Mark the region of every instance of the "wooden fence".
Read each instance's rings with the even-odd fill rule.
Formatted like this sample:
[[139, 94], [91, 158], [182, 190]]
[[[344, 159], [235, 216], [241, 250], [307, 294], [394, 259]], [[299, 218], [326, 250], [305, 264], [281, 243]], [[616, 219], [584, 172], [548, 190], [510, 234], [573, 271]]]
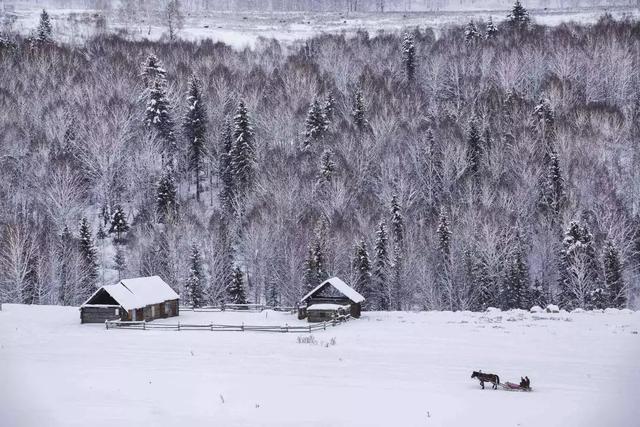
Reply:
[[328, 326], [335, 326], [351, 319], [351, 315], [341, 315], [331, 320], [320, 323], [311, 323], [305, 326], [291, 326], [287, 324], [283, 326], [255, 325], [233, 325], [215, 324], [211, 323], [207, 324], [177, 323], [175, 324], [140, 321], [131, 321], [109, 320], [105, 321], [106, 329], [126, 329], [149, 330], [174, 330], [178, 331], [185, 330], [226, 331], [233, 331], [242, 332], [249, 331], [258, 332], [301, 333], [306, 332], [310, 333], [314, 331], [322, 330], [326, 330]]
[[296, 311], [296, 307], [286, 307], [282, 306], [274, 307], [258, 304], [224, 304], [226, 305], [212, 306], [206, 306], [195, 308], [187, 306], [180, 306], [179, 311], [207, 312], [234, 311], [249, 312], [260, 312], [268, 309], [276, 311], [284, 311], [291, 312]]

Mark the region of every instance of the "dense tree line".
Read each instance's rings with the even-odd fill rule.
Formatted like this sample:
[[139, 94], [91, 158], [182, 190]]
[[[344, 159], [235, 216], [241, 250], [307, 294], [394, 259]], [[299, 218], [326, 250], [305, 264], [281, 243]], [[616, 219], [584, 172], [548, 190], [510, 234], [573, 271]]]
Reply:
[[30, 303], [79, 304], [99, 285], [122, 277], [159, 274], [191, 304], [263, 302], [289, 305], [328, 276], [338, 275], [364, 293], [370, 309], [451, 309], [522, 308], [556, 302], [564, 307], [600, 308], [636, 304], [640, 258], [640, 74], [640, 23], [603, 18], [593, 26], [566, 24], [553, 28], [537, 26], [516, 7], [505, 21], [479, 22], [448, 29], [437, 37], [428, 27], [395, 34], [322, 35], [290, 48], [271, 40], [241, 52], [211, 41], [134, 42], [100, 34], [78, 49], [58, 44], [44, 13], [34, 38], [4, 37], [0, 57], [0, 300]]

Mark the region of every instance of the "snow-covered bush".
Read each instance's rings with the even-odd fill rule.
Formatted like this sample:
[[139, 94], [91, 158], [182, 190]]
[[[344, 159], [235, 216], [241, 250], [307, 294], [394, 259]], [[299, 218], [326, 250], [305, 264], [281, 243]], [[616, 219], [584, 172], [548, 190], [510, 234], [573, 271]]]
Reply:
[[540, 306], [536, 305], [534, 305], [530, 310], [531, 313], [539, 313], [543, 312], [543, 310]]

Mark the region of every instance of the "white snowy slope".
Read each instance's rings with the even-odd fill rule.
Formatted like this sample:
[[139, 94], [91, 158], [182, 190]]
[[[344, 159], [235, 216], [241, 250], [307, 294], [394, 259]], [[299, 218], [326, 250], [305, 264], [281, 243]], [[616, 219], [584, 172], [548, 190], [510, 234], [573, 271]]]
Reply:
[[[88, 426], [140, 425], [171, 426], [467, 426], [581, 426], [638, 426], [640, 374], [640, 312], [530, 314], [525, 312], [459, 313], [364, 313], [362, 318], [314, 334], [315, 340], [298, 340], [298, 334], [235, 332], [106, 330], [102, 325], [80, 325], [77, 308], [44, 306], [4, 305], [0, 315], [0, 426]], [[184, 313], [178, 318], [183, 322], [207, 322], [259, 324], [299, 324], [294, 315], [283, 313]], [[481, 389], [470, 373], [478, 369], [499, 374], [502, 381], [518, 381], [521, 375], [529, 375], [534, 392], [528, 393]]]

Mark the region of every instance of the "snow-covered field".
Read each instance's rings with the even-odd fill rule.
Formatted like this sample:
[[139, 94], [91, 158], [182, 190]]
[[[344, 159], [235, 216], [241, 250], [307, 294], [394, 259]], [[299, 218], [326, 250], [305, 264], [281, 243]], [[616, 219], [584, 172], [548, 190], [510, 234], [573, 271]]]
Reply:
[[[197, 426], [470, 426], [637, 426], [640, 415], [638, 401], [640, 382], [640, 312], [533, 314], [521, 312], [491, 313], [367, 313], [360, 319], [314, 334], [314, 343], [299, 343], [297, 334], [234, 332], [106, 330], [102, 325], [80, 325], [78, 309], [66, 307], [4, 305], [0, 315], [0, 426], [112, 426], [116, 425]], [[181, 322], [299, 324], [294, 315], [284, 313], [182, 313]], [[482, 390], [470, 376], [472, 370], [498, 373], [503, 381], [517, 381], [522, 374], [531, 377], [533, 393]]]
[[[226, 43], [236, 48], [254, 47], [263, 39], [276, 39], [286, 44], [292, 43], [324, 33], [342, 33], [352, 35], [359, 30], [366, 30], [372, 34], [382, 31], [391, 32], [404, 28], [429, 27], [437, 30], [452, 25], [464, 25], [470, 20], [487, 19], [490, 15], [497, 23], [505, 18], [511, 3], [507, 2], [504, 9], [461, 11], [370, 13], [350, 13], [242, 12], [206, 12], [185, 16], [184, 28], [179, 33], [180, 37], [189, 40], [210, 39]], [[538, 24], [557, 25], [563, 22], [595, 23], [606, 12], [618, 19], [625, 17], [640, 17], [639, 8], [614, 6], [556, 9], [532, 9], [531, 13]], [[96, 17], [103, 12], [91, 10], [47, 9], [52, 19], [55, 40], [78, 43], [95, 33]], [[167, 32], [159, 18], [154, 18], [151, 24], [143, 17], [130, 17], [133, 22], [127, 22], [115, 12], [107, 15], [107, 31], [125, 30], [134, 39], [157, 39]], [[16, 21], [12, 29], [26, 36], [37, 27], [41, 7], [25, 7], [15, 9]]]

